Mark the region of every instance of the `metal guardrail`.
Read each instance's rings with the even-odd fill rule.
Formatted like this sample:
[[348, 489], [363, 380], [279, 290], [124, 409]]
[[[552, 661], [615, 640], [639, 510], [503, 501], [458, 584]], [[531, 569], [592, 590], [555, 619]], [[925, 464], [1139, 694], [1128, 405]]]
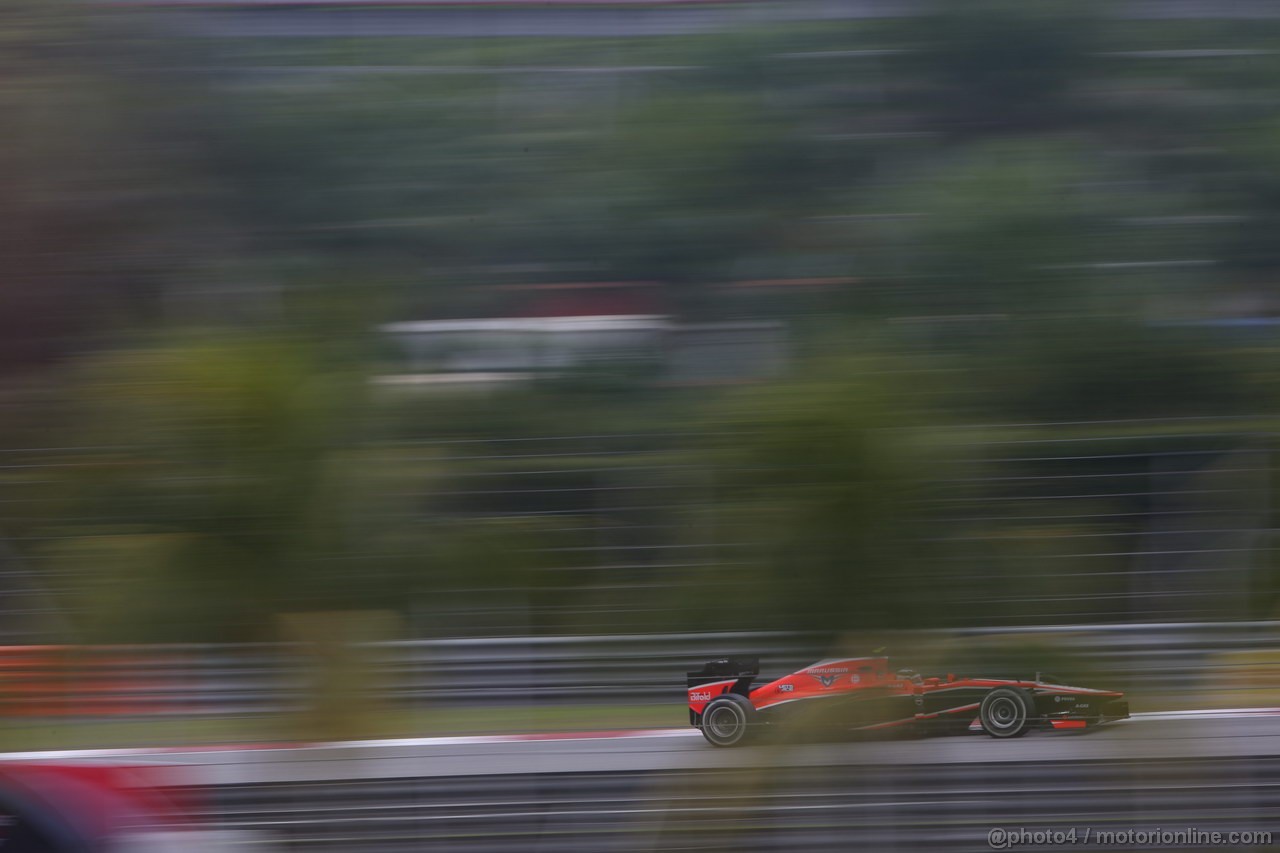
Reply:
[[[835, 646], [819, 635], [755, 633], [424, 640], [371, 644], [358, 648], [383, 695], [402, 705], [565, 703], [631, 704], [680, 702], [684, 671], [709, 659], [734, 654], [759, 654], [766, 675], [783, 674], [832, 653]], [[0, 647], [0, 713], [12, 716], [165, 716], [269, 713], [294, 708], [306, 701], [312, 676], [305, 649], [286, 645], [192, 646], [129, 647]], [[1239, 703], [1248, 705], [1250, 693], [1274, 690], [1280, 683], [1280, 622], [1214, 623], [1081, 626], [897, 633], [884, 636], [891, 649], [897, 644], [947, 644], [949, 649], [987, 648], [994, 639], [1005, 646], [1035, 644], [1077, 660], [1122, 690], [1146, 694], [1205, 690], [1220, 694], [1240, 693]]]
[[[1144, 764], [1122, 761], [1012, 762], [886, 766], [771, 767], [759, 774], [739, 769], [589, 773], [536, 773], [507, 776], [317, 780], [312, 782], [221, 787], [214, 792], [214, 806], [200, 817], [237, 830], [269, 833], [284, 850], [415, 851], [429, 849], [492, 851], [558, 850], [562, 851], [731, 850], [769, 851], [932, 850], [986, 850], [991, 829], [1061, 833], [1060, 840], [1024, 845], [1039, 850], [1114, 850], [1131, 845], [1100, 842], [1098, 833], [1172, 831], [1272, 833], [1258, 848], [1280, 839], [1280, 825], [1274, 805], [1280, 800], [1280, 757], [1171, 759]], [[1193, 848], [1158, 841], [1145, 849]]]
[[[529, 641], [501, 640], [426, 641], [391, 645], [409, 677], [400, 683], [401, 695], [467, 701], [511, 701], [532, 696], [565, 701], [669, 702], [683, 694], [683, 671], [708, 659], [735, 654], [760, 654], [764, 675], [781, 675], [833, 653], [834, 645], [818, 635], [743, 633], [602, 637], [571, 637]], [[1003, 637], [1017, 644], [1033, 641], [1055, 647], [1128, 690], [1149, 693], [1206, 688], [1248, 690], [1268, 681], [1280, 685], [1280, 651], [1266, 659], [1265, 650], [1280, 649], [1280, 622], [1083, 626], [914, 632], [884, 635], [889, 648], [902, 644], [948, 644], [961, 660], [968, 645]], [[1249, 653], [1258, 656], [1246, 661], [1238, 658]], [[1259, 667], [1275, 677], [1265, 678]]]

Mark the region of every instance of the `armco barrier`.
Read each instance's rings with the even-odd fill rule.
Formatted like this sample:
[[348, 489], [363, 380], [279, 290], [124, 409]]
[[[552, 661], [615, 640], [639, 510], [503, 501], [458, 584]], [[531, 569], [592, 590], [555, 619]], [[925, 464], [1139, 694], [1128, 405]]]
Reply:
[[[407, 705], [448, 703], [466, 705], [541, 702], [602, 703], [662, 703], [680, 700], [684, 671], [711, 658], [735, 654], [760, 654], [767, 674], [784, 673], [828, 654], [832, 646], [816, 635], [756, 633], [688, 634], [398, 641], [372, 645], [372, 655], [390, 699]], [[293, 708], [307, 696], [309, 675], [301, 658], [280, 644], [99, 647], [0, 647], [0, 713], [9, 717], [199, 715], [266, 713]], [[1057, 648], [1103, 673], [1118, 687], [1135, 693], [1211, 692], [1223, 701], [1247, 705], [1258, 690], [1270, 695], [1280, 675], [1280, 622], [1240, 622], [1087, 626], [933, 632], [884, 636], [888, 645], [934, 639], [958, 649], [999, 637]]]
[[[1026, 830], [1027, 843], [1008, 848], [1045, 851], [1137, 849], [1212, 849], [1205, 845], [1099, 843], [1098, 833], [1173, 831], [1258, 833], [1249, 838], [1280, 840], [1276, 806], [1280, 801], [1280, 757], [1169, 759], [1144, 765], [1126, 761], [1005, 762], [966, 764], [780, 766], [754, 773], [727, 769], [590, 773], [538, 773], [499, 776], [328, 780], [220, 787], [209, 795], [213, 810], [200, 817], [221, 826], [271, 835], [284, 850], [343, 851], [357, 849], [371, 853], [443, 849], [466, 851], [654, 851], [658, 850], [845, 851], [989, 850], [988, 833]], [[1246, 849], [1221, 843], [1213, 849]], [[1263, 843], [1252, 849], [1276, 849]]]

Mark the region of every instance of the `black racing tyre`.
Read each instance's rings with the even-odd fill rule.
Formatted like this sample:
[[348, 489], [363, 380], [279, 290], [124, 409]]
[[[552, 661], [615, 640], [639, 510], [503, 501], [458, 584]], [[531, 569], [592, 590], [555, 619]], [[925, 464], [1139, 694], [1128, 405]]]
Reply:
[[749, 740], [755, 724], [756, 711], [747, 698], [737, 694], [726, 694], [717, 698], [707, 705], [702, 715], [701, 730], [705, 739], [715, 747], [729, 747], [741, 745]]
[[985, 732], [994, 738], [1011, 738], [1020, 736], [1026, 733], [1030, 726], [1032, 703], [1022, 691], [1012, 688], [998, 688], [989, 692], [984, 698], [981, 704], [979, 718]]

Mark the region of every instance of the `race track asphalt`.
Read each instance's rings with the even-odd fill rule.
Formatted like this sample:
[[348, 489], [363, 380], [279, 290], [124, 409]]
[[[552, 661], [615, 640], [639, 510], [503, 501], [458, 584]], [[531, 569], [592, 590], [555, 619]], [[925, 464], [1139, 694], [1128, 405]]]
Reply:
[[93, 750], [9, 754], [0, 760], [33, 760], [118, 761], [125, 759], [186, 767], [197, 784], [232, 785], [347, 779], [376, 779], [562, 773], [648, 772], [756, 767], [817, 767], [837, 765], [910, 765], [1107, 760], [1138, 762], [1159, 760], [1280, 756], [1280, 708], [1230, 711], [1178, 712], [1144, 715], [1084, 732], [1034, 732], [1015, 740], [996, 740], [980, 734], [850, 742], [782, 743], [726, 749], [711, 748], [693, 728], [549, 735], [413, 738], [303, 746], [266, 746], [156, 750]]

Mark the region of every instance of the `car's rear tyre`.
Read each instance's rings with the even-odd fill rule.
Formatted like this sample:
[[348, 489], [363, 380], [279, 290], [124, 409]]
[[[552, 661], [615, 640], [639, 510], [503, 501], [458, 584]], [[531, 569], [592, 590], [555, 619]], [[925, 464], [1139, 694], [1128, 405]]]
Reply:
[[701, 730], [705, 739], [714, 746], [721, 747], [738, 746], [748, 741], [754, 729], [756, 712], [748, 699], [736, 694], [726, 694], [712, 701], [704, 710], [701, 722]]
[[1022, 691], [1012, 688], [997, 688], [986, 695], [981, 703], [979, 717], [985, 732], [993, 737], [1000, 738], [1012, 738], [1025, 734], [1029, 727], [1032, 704]]

